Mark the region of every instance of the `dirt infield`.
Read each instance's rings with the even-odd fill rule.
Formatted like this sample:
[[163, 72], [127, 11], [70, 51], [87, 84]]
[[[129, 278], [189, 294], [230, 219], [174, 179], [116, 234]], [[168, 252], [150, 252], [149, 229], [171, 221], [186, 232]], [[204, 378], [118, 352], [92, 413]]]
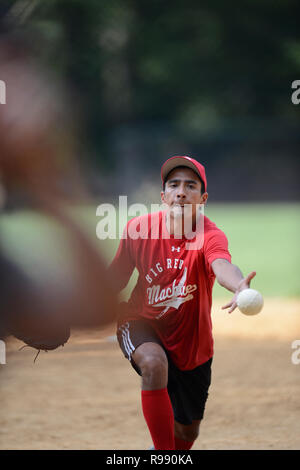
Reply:
[[[42, 352], [34, 364], [35, 350], [28, 348], [18, 351], [22, 344], [19, 340], [7, 341], [6, 365], [0, 365], [0, 397], [1, 401], [0, 424], [0, 449], [147, 449], [151, 443], [150, 435], [145, 425], [140, 406], [140, 379], [123, 357], [113, 336], [115, 332], [110, 329], [100, 333], [96, 331], [76, 331], [64, 348], [47, 353]], [[214, 302], [213, 315], [215, 346], [212, 384], [199, 439], [193, 449], [300, 449], [300, 365], [293, 364], [291, 358], [293, 351], [291, 344], [296, 339], [300, 339], [300, 300], [266, 299], [264, 310], [256, 317], [247, 317], [236, 311], [229, 315], [220, 309], [221, 302]]]

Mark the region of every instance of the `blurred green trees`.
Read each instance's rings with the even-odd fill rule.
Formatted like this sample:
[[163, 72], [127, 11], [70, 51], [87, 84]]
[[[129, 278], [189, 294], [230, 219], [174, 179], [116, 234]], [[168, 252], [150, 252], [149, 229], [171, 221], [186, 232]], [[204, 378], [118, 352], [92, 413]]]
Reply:
[[[163, 160], [169, 152], [192, 152], [205, 155], [209, 166], [225, 162], [227, 153], [231, 155], [230, 164], [236, 165], [233, 155], [247, 159], [240, 147], [238, 151], [231, 146], [238, 141], [249, 150], [248, 140], [257, 144], [249, 153], [267, 155], [258, 151], [265, 144], [268, 149], [281, 146], [294, 174], [299, 141], [298, 125], [300, 120], [300, 108], [291, 103], [291, 83], [300, 77], [300, 36], [299, 25], [300, 3], [295, 0], [246, 0], [242, 3], [235, 0], [222, 1], [172, 0], [54, 0], [32, 1], [13, 1], [15, 23], [33, 32], [35, 54], [57, 74], [65, 79], [76, 92], [76, 98], [86, 117], [85, 153], [104, 169], [114, 169], [125, 147], [128, 154], [139, 153], [147, 168], [155, 163], [157, 152]], [[144, 143], [135, 145], [135, 150], [128, 149], [127, 142], [140, 140]], [[131, 172], [138, 167], [136, 158], [132, 157]], [[280, 134], [284, 135], [281, 142], [271, 140]], [[152, 141], [154, 150], [149, 154], [149, 145]], [[274, 157], [281, 161], [281, 153]], [[220, 148], [228, 150], [220, 153]]]

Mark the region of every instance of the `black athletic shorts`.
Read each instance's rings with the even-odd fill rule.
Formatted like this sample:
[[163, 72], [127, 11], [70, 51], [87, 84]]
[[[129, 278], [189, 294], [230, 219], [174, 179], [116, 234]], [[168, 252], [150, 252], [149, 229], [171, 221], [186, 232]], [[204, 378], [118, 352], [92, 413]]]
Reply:
[[137, 320], [124, 323], [118, 328], [117, 333], [118, 342], [122, 351], [126, 358], [130, 360], [131, 364], [138, 374], [142, 375], [139, 369], [130, 356], [138, 346], [147, 342], [153, 342], [161, 345], [167, 355], [169, 368], [168, 373], [168, 391], [173, 409], [175, 420], [180, 423], [186, 425], [192, 424], [192, 420], [200, 420], [203, 418], [205, 406], [208, 396], [208, 391], [211, 381], [211, 368], [212, 358], [203, 364], [192, 370], [181, 370], [176, 367], [170, 358], [168, 353], [163, 346], [151, 325], [143, 320]]

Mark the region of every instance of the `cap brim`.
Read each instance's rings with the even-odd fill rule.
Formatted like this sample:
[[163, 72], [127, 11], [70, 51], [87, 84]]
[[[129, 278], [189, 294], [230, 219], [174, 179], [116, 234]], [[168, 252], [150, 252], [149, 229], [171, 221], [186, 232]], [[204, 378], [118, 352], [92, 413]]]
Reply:
[[162, 176], [162, 181], [165, 182], [165, 180], [168, 174], [175, 168], [179, 166], [183, 166], [187, 167], [191, 169], [198, 175], [202, 182], [202, 178], [197, 167], [191, 161], [181, 157], [174, 157], [163, 165], [161, 176]]

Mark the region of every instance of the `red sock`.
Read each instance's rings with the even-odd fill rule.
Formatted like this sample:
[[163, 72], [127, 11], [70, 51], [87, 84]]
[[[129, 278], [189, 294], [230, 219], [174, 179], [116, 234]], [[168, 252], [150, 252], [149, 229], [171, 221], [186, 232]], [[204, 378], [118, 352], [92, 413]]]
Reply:
[[175, 449], [178, 450], [190, 450], [193, 445], [194, 441], [188, 441], [182, 440], [176, 437], [175, 438]]
[[175, 450], [174, 435], [174, 416], [172, 407], [167, 388], [155, 390], [141, 390], [142, 407], [144, 416], [153, 441], [154, 446], [156, 450]]

